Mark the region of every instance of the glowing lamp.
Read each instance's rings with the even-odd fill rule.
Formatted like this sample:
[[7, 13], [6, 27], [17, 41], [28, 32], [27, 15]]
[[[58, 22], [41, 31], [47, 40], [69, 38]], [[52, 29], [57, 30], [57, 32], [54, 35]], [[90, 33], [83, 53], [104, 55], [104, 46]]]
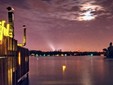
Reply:
[[21, 65], [21, 52], [18, 52], [18, 64]]

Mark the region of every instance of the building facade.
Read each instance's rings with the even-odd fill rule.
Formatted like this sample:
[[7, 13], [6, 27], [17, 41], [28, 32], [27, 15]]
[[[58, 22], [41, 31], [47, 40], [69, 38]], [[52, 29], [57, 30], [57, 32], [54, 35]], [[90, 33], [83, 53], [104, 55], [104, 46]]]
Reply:
[[[0, 85], [29, 85], [29, 51], [28, 49], [21, 46], [18, 46], [18, 41], [14, 39], [14, 32], [13, 34], [14, 30], [13, 32], [14, 28], [13, 30], [14, 24], [13, 26], [12, 21], [8, 22], [10, 23], [8, 24], [7, 25], [3, 19], [1, 22], [0, 20]], [[12, 18], [12, 16], [9, 16], [11, 20]]]

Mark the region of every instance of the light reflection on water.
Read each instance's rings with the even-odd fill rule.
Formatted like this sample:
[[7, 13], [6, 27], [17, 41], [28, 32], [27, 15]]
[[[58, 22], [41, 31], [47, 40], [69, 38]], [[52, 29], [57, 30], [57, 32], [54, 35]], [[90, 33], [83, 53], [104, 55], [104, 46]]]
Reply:
[[30, 85], [113, 85], [113, 60], [104, 60], [103, 57], [97, 56], [92, 57], [88, 56], [73, 56], [69, 57], [41, 57], [37, 58], [33, 57], [30, 57], [30, 76], [29, 81], [30, 79]]

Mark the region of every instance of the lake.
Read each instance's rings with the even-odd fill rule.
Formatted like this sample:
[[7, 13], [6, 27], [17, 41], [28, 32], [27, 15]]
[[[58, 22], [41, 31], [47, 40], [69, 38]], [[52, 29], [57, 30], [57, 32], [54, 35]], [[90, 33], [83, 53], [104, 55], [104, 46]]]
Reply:
[[54, 57], [54, 56], [52, 57], [30, 57], [30, 65], [29, 80], [30, 85], [113, 85], [113, 60], [111, 59], [102, 59], [105, 57], [101, 56], [63, 56], [65, 57], [60, 56]]

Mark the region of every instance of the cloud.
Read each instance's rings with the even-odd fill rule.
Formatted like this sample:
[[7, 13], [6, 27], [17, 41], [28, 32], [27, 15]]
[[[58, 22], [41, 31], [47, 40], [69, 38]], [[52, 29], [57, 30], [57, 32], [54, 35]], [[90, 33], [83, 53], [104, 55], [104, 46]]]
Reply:
[[20, 8], [29, 9], [28, 5], [27, 0], [0, 0], [0, 3], [7, 6], [19, 7]]
[[[79, 0], [81, 1], [77, 0], [34, 0], [36, 1], [32, 0], [15, 0], [17, 1], [13, 0], [14, 1], [8, 0], [1, 0], [0, 2], [1, 2], [6, 5], [12, 5], [14, 6], [25, 10], [25, 9], [30, 11], [34, 13], [33, 14], [29, 13], [25, 13], [28, 15], [33, 15], [31, 16], [36, 15], [34, 16], [38, 15], [38, 16], [40, 15], [36, 13], [39, 13], [45, 16], [46, 16], [53, 18], [64, 19], [69, 20], [73, 20], [71, 21], [76, 20], [74, 21], [78, 20], [79, 22], [79, 17], [84, 17], [82, 18], [86, 17], [87, 12], [90, 10], [91, 10], [90, 14], [88, 15], [92, 15], [88, 17], [95, 17], [94, 20], [97, 17], [101, 17], [105, 15], [108, 15], [108, 18], [111, 17], [112, 11], [113, 4], [111, 3], [112, 1], [113, 2], [112, 0], [111, 1], [111, 2], [107, 1], [108, 0], [98, 0], [100, 1], [92, 0]], [[35, 18], [34, 20], [36, 20]]]
[[[49, 0], [49, 1], [50, 3], [51, 1], [51, 9], [52, 7], [54, 11], [53, 12], [49, 12], [49, 13], [52, 17], [64, 19], [71, 20], [79, 20], [79, 17], [83, 17], [84, 14], [84, 18], [85, 17], [84, 13], [85, 15], [90, 9], [91, 11], [91, 16], [89, 16], [89, 17], [93, 16], [91, 17], [102, 17], [103, 15], [107, 15], [109, 12], [109, 14], [111, 13], [112, 15], [112, 9], [111, 9], [113, 6], [113, 4], [110, 2], [106, 0], [98, 0], [100, 1], [96, 0], [98, 1], [94, 0], [79, 0], [81, 1], [77, 0], [61, 0], [63, 1], [59, 0], [53, 0], [55, 1]], [[48, 1], [48, 0], [45, 0], [47, 1]], [[111, 16], [110, 14], [109, 16]]]

